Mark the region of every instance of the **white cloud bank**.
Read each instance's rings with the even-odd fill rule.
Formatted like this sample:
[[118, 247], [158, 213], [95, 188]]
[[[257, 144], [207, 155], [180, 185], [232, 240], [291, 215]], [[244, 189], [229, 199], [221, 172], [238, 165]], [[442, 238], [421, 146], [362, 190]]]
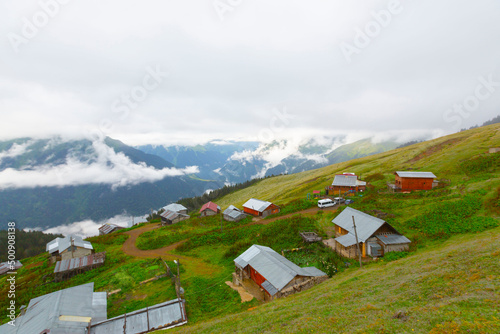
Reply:
[[[140, 223], [146, 221], [145, 217], [135, 217], [133, 218], [130, 216], [125, 214], [121, 214], [108, 219], [97, 222], [89, 219], [82, 221], [66, 225], [63, 225], [47, 229], [43, 231], [44, 233], [61, 234], [66, 236], [71, 235], [76, 235], [80, 236], [85, 237], [95, 236], [99, 234], [98, 228], [105, 224], [113, 224], [124, 227], [130, 227], [132, 224], [132, 218], [133, 220], [134, 224]], [[39, 227], [37, 230], [41, 230]]]
[[89, 156], [87, 161], [83, 161], [68, 155], [64, 164], [56, 165], [44, 165], [31, 168], [18, 169], [8, 168], [0, 172], [0, 189], [30, 188], [41, 187], [55, 187], [74, 186], [88, 184], [104, 184], [111, 185], [113, 189], [124, 186], [135, 185], [145, 182], [155, 182], [167, 177], [180, 176], [199, 172], [198, 166], [189, 166], [183, 169], [173, 168], [156, 169], [143, 163], [135, 163], [122, 153], [116, 153], [113, 149], [101, 142], [97, 141], [92, 144], [96, 155]]

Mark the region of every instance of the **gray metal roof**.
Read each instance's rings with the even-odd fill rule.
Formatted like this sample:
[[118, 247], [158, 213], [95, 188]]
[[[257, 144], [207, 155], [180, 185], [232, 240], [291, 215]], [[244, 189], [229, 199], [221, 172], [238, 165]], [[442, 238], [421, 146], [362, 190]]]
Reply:
[[231, 205], [222, 213], [224, 214], [228, 214], [232, 212], [233, 211], [237, 211], [242, 212], [242, 210], [241, 210], [236, 207], [232, 205]]
[[186, 214], [181, 213], [167, 210], [161, 214], [161, 217], [165, 218], [168, 220], [173, 220], [180, 216], [181, 217], [189, 218], [190, 216]]
[[339, 237], [335, 238], [335, 242], [336, 241], [341, 244], [345, 247], [349, 247], [356, 244], [355, 237], [355, 235], [353, 234], [347, 234]]
[[242, 206], [253, 210], [259, 211], [257, 212], [262, 212], [269, 207], [269, 206], [273, 204], [270, 202], [260, 200], [253, 198], [250, 199]]
[[174, 203], [168, 205], [162, 208], [166, 211], [168, 211], [177, 212], [185, 210], [187, 211], [187, 208], [180, 204]]
[[397, 171], [396, 174], [401, 177], [408, 178], [438, 178], [431, 172], [411, 172], [401, 171]]
[[103, 264], [105, 261], [105, 251], [100, 253], [92, 254], [87, 256], [76, 258], [62, 260], [57, 262], [55, 266], [54, 273], [63, 272], [94, 265]]
[[98, 230], [104, 234], [108, 234], [118, 229], [123, 229], [123, 227], [114, 224], [110, 224], [106, 223], [107, 224], [103, 224]]
[[[261, 275], [278, 291], [282, 289], [296, 276], [320, 276], [327, 275], [318, 269], [313, 275], [309, 269], [301, 268], [268, 247], [257, 245], [253, 245], [234, 260], [236, 265], [243, 269], [248, 265], [255, 269]], [[270, 291], [266, 288], [268, 292]]]
[[266, 280], [261, 284], [262, 288], [264, 288], [269, 294], [269, 295], [273, 296], [278, 292], [279, 292], [270, 282]]
[[310, 273], [310, 275], [315, 277], [316, 276], [322, 276], [327, 274], [323, 272], [322, 271], [315, 267], [306, 267], [302, 269]]
[[90, 283], [58, 291], [32, 299], [27, 307], [25, 315], [16, 319], [15, 328], [7, 324], [0, 327], [0, 333], [31, 334], [37, 334], [49, 329], [51, 334], [85, 334], [88, 323], [82, 319], [70, 321], [61, 318], [62, 316], [85, 317], [92, 317], [93, 320], [98, 321], [107, 318], [106, 309], [106, 293], [93, 293], [94, 283]]
[[245, 218], [247, 216], [246, 214], [235, 210], [228, 213], [224, 213], [224, 215], [228, 216], [234, 219], [240, 219]]
[[247, 215], [241, 210], [232, 205], [230, 205], [223, 213], [223, 215], [230, 217], [236, 220], [242, 218], [246, 217]]
[[46, 244], [46, 251], [52, 254], [57, 251], [61, 253], [70, 247], [73, 240], [73, 245], [77, 247], [88, 249], [93, 249], [91, 243], [83, 240], [82, 236], [76, 236], [70, 235], [64, 238], [57, 238]]
[[350, 186], [355, 187], [357, 184], [357, 176], [355, 175], [335, 175], [334, 180], [332, 183], [333, 186]]
[[[358, 238], [358, 242], [364, 242], [374, 234], [385, 222], [383, 220], [354, 209], [350, 207], [346, 207], [336, 218], [332, 220], [334, 224], [341, 227], [349, 232], [354, 238], [355, 234], [353, 226], [353, 221], [352, 217], [354, 216]], [[340, 242], [338, 239], [344, 237], [344, 236], [334, 239]], [[347, 240], [351, 240], [346, 237], [345, 238]]]
[[185, 301], [176, 299], [160, 304], [139, 310], [97, 323], [93, 322], [89, 333], [92, 334], [124, 333], [124, 326], [126, 329], [126, 333], [143, 333], [154, 329], [158, 329], [172, 327], [187, 323], [187, 319], [185, 316]]
[[[0, 263], [0, 275], [4, 274], [10, 271], [11, 271], [10, 267], [9, 262], [2, 262], [4, 263]], [[23, 266], [21, 262], [18, 260], [16, 260], [14, 264], [14, 268], [13, 270], [16, 270], [22, 267]]]
[[[339, 216], [332, 220], [333, 223], [350, 232], [334, 239], [345, 247], [348, 247], [356, 244], [355, 234], [353, 224], [352, 218], [354, 215], [358, 237], [358, 241], [363, 244], [368, 239], [383, 225], [387, 223], [381, 219], [375, 217], [354, 209], [350, 207], [346, 207]], [[393, 244], [410, 243], [411, 241], [404, 236], [396, 233], [396, 234], [381, 235], [375, 236], [380, 240], [386, 244]]]
[[396, 234], [389, 234], [387, 235], [377, 235], [377, 237], [380, 241], [386, 245], [397, 244], [401, 244], [412, 243], [409, 239], [402, 235]]

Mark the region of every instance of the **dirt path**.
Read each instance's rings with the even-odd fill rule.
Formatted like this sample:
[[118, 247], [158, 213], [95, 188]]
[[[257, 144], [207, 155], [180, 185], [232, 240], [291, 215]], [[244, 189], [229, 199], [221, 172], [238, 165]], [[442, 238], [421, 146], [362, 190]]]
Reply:
[[174, 260], [178, 259], [186, 269], [186, 271], [202, 275], [209, 275], [213, 274], [218, 270], [217, 266], [211, 265], [198, 258], [169, 253], [188, 240], [186, 239], [164, 247], [152, 250], [141, 250], [137, 248], [136, 243], [138, 236], [145, 232], [160, 228], [161, 227], [160, 223], [153, 223], [124, 233], [130, 236], [125, 242], [122, 247], [123, 252], [128, 255], [140, 258], [156, 258], [160, 257], [166, 260]]
[[238, 292], [240, 294], [241, 300], [242, 303], [250, 301], [255, 297], [249, 293], [241, 286], [236, 286], [231, 282], [230, 281], [226, 281], [225, 284], [226, 284], [234, 290]]

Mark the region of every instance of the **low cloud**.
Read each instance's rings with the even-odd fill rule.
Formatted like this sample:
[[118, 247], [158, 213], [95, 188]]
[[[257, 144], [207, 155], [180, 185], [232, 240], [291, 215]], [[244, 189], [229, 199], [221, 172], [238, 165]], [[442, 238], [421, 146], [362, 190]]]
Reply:
[[173, 177], [200, 172], [197, 166], [190, 166], [182, 169], [172, 168], [157, 169], [142, 163], [135, 163], [122, 153], [116, 153], [113, 149], [101, 142], [93, 142], [94, 153], [83, 159], [79, 157], [68, 155], [64, 164], [35, 166], [31, 168], [16, 169], [8, 168], [0, 172], [0, 189], [30, 188], [41, 187], [55, 187], [74, 186], [88, 184], [106, 184], [111, 185], [113, 189], [124, 186], [135, 185], [145, 182], [155, 182], [167, 177]]
[[[71, 224], [63, 225], [47, 229], [43, 231], [44, 233], [61, 234], [66, 236], [71, 235], [77, 235], [85, 238], [86, 237], [95, 236], [99, 234], [98, 228], [105, 224], [114, 224], [123, 227], [128, 227], [132, 226], [132, 220], [135, 224], [147, 221], [146, 220], [145, 217], [136, 217], [132, 218], [130, 215], [123, 214], [104, 220], [96, 222], [90, 219], [78, 222], [75, 222]], [[43, 229], [37, 228], [34, 230], [41, 230]]]

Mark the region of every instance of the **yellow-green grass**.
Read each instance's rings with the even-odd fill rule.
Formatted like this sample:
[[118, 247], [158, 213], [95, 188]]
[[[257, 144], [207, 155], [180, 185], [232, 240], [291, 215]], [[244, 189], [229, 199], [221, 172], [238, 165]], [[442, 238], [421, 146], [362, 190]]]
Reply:
[[[353, 268], [311, 289], [286, 298], [274, 301], [248, 311], [174, 329], [175, 333], [448, 333], [500, 333], [500, 249], [498, 245], [500, 238], [500, 227], [483, 233], [454, 236], [442, 244], [419, 251], [408, 257], [388, 263], [380, 262], [361, 269]], [[403, 318], [394, 317], [400, 310]]]

